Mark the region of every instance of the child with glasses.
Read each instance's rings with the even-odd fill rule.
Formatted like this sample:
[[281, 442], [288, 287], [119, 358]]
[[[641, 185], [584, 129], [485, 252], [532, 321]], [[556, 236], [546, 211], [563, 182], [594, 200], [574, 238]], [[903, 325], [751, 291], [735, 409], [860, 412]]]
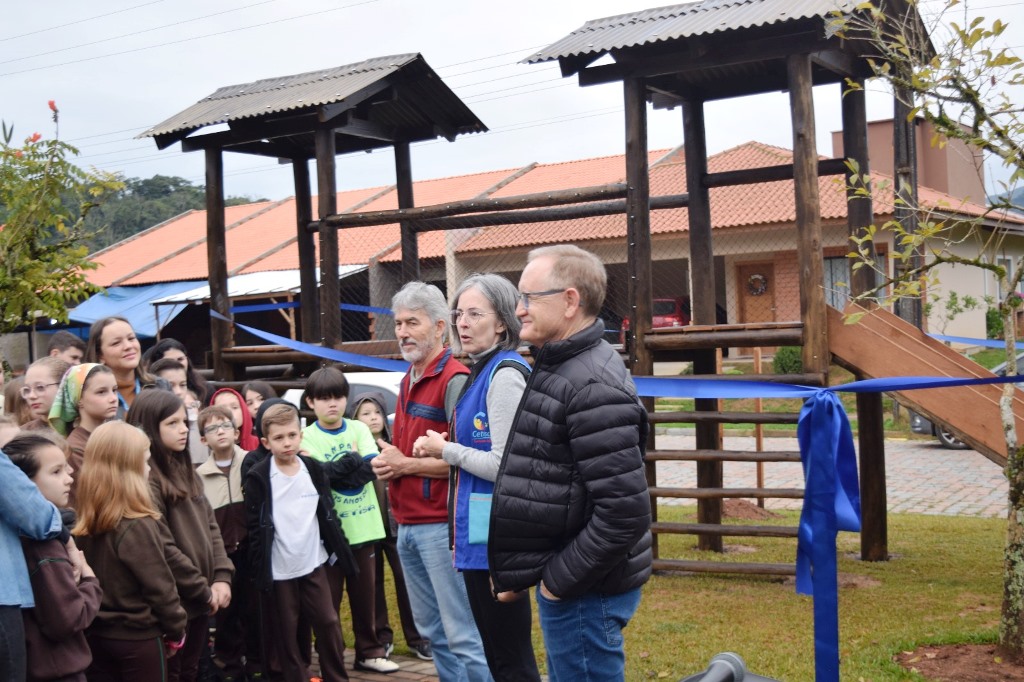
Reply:
[[236, 568], [232, 582], [232, 599], [230, 604], [216, 613], [216, 631], [214, 654], [225, 679], [242, 679], [245, 674], [257, 672], [260, 668], [258, 633], [255, 628], [247, 628], [247, 623], [256, 623], [258, 618], [254, 600], [249, 597], [251, 578], [247, 556], [247, 531], [242, 489], [241, 463], [246, 453], [236, 443], [238, 432], [229, 409], [222, 406], [210, 406], [198, 413], [197, 423], [202, 442], [209, 449], [210, 457], [195, 470], [202, 482], [205, 495], [213, 509], [227, 555]]
[[56, 397], [61, 380], [71, 365], [58, 358], [48, 356], [39, 359], [30, 365], [24, 376], [24, 384], [20, 389], [20, 394], [27, 404], [30, 414], [30, 421], [22, 424], [22, 428], [28, 430], [52, 430], [48, 418], [51, 407]]

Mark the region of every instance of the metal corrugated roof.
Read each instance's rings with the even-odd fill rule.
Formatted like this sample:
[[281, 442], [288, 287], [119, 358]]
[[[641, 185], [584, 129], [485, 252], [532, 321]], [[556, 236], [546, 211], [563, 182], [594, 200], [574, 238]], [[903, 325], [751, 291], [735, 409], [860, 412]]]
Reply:
[[[299, 270], [289, 270], [285, 271], [259, 272], [233, 276], [228, 278], [228, 297], [233, 298], [287, 294], [299, 294], [301, 287]], [[160, 305], [181, 304], [206, 302], [210, 297], [210, 288], [208, 283], [176, 294], [151, 299], [149, 303], [156, 306]], [[367, 270], [367, 265], [341, 265], [339, 269], [339, 279]], [[319, 270], [317, 270], [317, 278], [319, 281]]]
[[[487, 129], [430, 68], [419, 53], [411, 53], [373, 58], [356, 63], [324, 70], [259, 80], [254, 82], [222, 87], [193, 105], [142, 133], [139, 137], [154, 137], [198, 129], [212, 124], [227, 123], [285, 112], [292, 112], [342, 101], [407, 68], [411, 69], [410, 76], [412, 97], [429, 100], [432, 105], [439, 106], [458, 124], [461, 132], [481, 132]], [[422, 115], [415, 123], [422, 123]]]
[[526, 59], [525, 63], [535, 63], [583, 55], [599, 55], [608, 51], [739, 29], [769, 25], [786, 21], [828, 16], [834, 10], [852, 11], [858, 0], [704, 0], [702, 1], [651, 9], [589, 21], [565, 37]]

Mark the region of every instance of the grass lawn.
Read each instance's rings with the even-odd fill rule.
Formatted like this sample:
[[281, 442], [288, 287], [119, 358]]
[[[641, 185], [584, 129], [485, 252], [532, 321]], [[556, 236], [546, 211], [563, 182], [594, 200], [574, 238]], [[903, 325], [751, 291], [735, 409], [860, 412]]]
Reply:
[[[841, 532], [838, 543], [841, 679], [845, 682], [874, 682], [923, 679], [900, 668], [890, 660], [893, 654], [923, 644], [996, 641], [1001, 600], [1002, 547], [1006, 524], [1004, 519], [890, 514], [888, 536], [891, 561], [870, 563], [859, 561], [859, 535]], [[796, 594], [793, 580], [780, 577], [748, 577], [736, 575], [658, 574], [646, 584], [639, 610], [625, 632], [628, 681], [677, 680], [703, 670], [716, 652], [733, 651], [742, 656], [751, 672], [789, 682], [808, 682], [814, 679], [812, 598]], [[723, 560], [770, 563], [795, 561], [796, 540], [769, 538], [727, 538]], [[662, 558], [710, 558], [694, 549], [696, 537], [660, 535]], [[389, 608], [398, 653], [408, 653], [402, 639], [391, 576], [386, 571]], [[660, 506], [659, 521], [694, 521], [695, 506]], [[542, 672], [545, 667], [543, 643], [534, 605], [533, 641]], [[797, 525], [798, 512], [781, 512], [777, 519], [743, 523]], [[347, 599], [342, 606], [343, 631], [349, 647], [353, 645]]]
[[[839, 539], [841, 679], [855, 681], [920, 680], [891, 663], [892, 654], [925, 643], [995, 641], [1001, 598], [1002, 547], [1006, 520], [924, 515], [889, 515], [890, 562], [865, 563], [859, 560], [859, 535], [841, 532]], [[626, 631], [627, 680], [678, 679], [703, 670], [712, 656], [721, 651], [734, 651], [744, 658], [752, 672], [790, 682], [802, 682], [814, 679], [812, 600], [796, 593], [792, 579], [757, 577], [670, 574], [654, 576], [645, 588], [640, 610]], [[795, 558], [795, 540], [744, 538], [727, 538], [725, 559], [746, 562], [790, 562]], [[663, 557], [698, 558], [694, 536], [660, 537]], [[660, 507], [660, 520], [691, 520], [694, 507]], [[796, 526], [798, 513], [785, 513], [776, 522]]]

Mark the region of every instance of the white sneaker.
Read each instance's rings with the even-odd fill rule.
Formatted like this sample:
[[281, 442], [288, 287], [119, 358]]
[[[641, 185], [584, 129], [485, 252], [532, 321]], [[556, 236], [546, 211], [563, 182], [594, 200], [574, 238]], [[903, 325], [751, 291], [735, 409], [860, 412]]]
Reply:
[[400, 668], [398, 664], [385, 658], [368, 658], [354, 661], [354, 669], [359, 670], [376, 672], [386, 674], [396, 672]]

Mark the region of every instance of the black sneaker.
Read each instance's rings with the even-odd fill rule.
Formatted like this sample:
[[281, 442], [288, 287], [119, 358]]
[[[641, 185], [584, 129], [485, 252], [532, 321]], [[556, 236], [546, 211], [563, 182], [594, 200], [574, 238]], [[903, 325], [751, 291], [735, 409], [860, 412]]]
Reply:
[[432, 661], [433, 659], [432, 649], [429, 641], [425, 641], [413, 647], [412, 648], [415, 654], [420, 660]]
[[390, 642], [384, 644], [384, 658], [390, 659], [392, 653], [394, 649], [394, 644]]

